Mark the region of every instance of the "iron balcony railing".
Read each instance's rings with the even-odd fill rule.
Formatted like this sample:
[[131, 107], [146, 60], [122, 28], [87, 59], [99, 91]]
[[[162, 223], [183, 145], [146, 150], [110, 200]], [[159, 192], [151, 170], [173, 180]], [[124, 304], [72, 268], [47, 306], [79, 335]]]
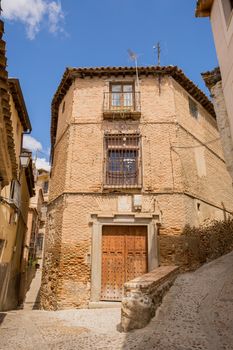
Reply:
[[103, 113], [107, 115], [116, 115], [118, 114], [136, 116], [140, 117], [141, 111], [141, 109], [140, 92], [105, 92], [104, 94]]

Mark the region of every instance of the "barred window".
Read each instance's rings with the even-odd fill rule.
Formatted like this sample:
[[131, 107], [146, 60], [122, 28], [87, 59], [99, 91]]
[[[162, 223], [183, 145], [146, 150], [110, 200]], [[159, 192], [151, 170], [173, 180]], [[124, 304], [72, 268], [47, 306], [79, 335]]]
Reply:
[[106, 162], [105, 171], [105, 185], [116, 187], [136, 187], [140, 185], [140, 137], [139, 133], [131, 134], [113, 134], [105, 133], [105, 151], [106, 153], [105, 158]]

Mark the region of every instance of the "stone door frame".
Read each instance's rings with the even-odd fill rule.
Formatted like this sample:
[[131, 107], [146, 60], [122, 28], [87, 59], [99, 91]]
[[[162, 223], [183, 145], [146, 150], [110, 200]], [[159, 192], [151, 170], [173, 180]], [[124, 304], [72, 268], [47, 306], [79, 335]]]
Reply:
[[92, 234], [91, 259], [91, 295], [90, 302], [99, 302], [101, 297], [101, 281], [102, 259], [102, 227], [106, 225], [117, 226], [147, 226], [147, 235], [148, 249], [147, 253], [148, 259], [148, 273], [154, 269], [159, 266], [159, 252], [157, 238], [157, 226], [160, 222], [160, 218], [159, 214], [139, 214], [135, 213], [129, 214], [119, 214], [91, 214]]

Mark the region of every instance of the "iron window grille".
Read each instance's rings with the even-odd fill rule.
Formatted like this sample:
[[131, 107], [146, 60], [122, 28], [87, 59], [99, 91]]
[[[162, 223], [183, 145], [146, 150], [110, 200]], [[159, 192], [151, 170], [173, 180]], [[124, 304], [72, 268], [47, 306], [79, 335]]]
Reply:
[[140, 163], [140, 134], [138, 133], [129, 134], [124, 133], [116, 134], [106, 133], [104, 143], [105, 141], [105, 186], [110, 187], [117, 187], [132, 188], [141, 186]]

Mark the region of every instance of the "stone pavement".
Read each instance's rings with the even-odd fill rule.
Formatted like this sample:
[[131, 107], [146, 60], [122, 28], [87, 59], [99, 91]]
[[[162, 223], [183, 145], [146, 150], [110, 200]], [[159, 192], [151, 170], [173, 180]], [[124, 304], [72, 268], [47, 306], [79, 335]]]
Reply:
[[120, 309], [106, 309], [72, 310], [53, 312], [21, 310], [4, 313], [0, 313], [0, 349], [14, 350], [19, 349], [27, 350], [31, 349], [36, 350], [59, 349], [74, 350], [103, 349], [168, 350], [233, 350], [233, 252], [202, 267], [195, 272], [180, 275], [166, 296], [155, 317], [146, 328], [128, 333], [119, 333], [117, 329], [120, 319]]

